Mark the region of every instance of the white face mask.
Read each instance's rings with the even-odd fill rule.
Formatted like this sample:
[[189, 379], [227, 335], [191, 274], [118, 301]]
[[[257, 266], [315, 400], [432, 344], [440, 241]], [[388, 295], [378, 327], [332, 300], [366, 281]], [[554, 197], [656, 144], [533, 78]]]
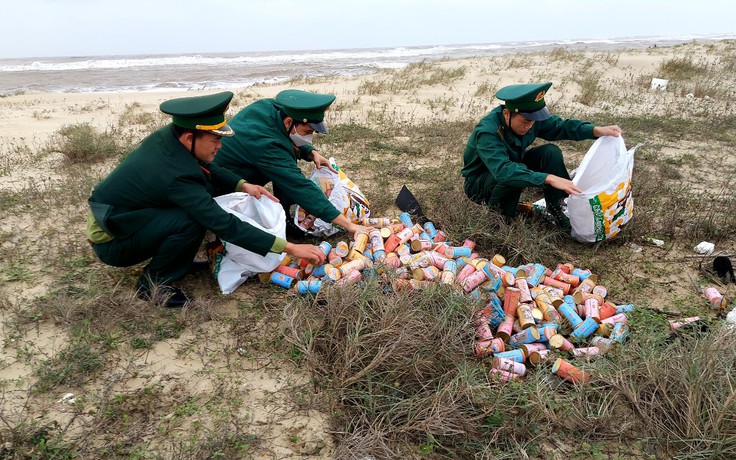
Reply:
[[290, 136], [293, 143], [296, 147], [300, 147], [308, 144], [312, 144], [313, 140], [313, 134], [305, 135], [301, 135], [297, 132], [290, 134]]

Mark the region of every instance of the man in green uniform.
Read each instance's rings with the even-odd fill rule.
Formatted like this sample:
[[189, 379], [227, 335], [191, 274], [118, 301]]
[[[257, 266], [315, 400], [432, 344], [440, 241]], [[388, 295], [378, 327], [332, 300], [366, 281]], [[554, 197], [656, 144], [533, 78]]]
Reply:
[[526, 187], [543, 187], [547, 209], [561, 228], [569, 228], [569, 220], [562, 211], [561, 200], [572, 194], [578, 194], [582, 192], [571, 180], [564, 163], [561, 149], [552, 143], [528, 149], [537, 137], [550, 141], [594, 139], [605, 135], [618, 136], [623, 132], [617, 125], [599, 127], [587, 122], [550, 115], [544, 98], [552, 83], [510, 85], [499, 90], [495, 96], [504, 102], [483, 118], [474, 129], [467, 143], [464, 153], [464, 166], [461, 172], [465, 179], [464, 190], [467, 196], [477, 203], [486, 204], [511, 219], [516, 216], [521, 192]]
[[179, 98], [162, 103], [160, 109], [173, 117], [172, 123], [147, 136], [136, 149], [100, 183], [95, 187], [89, 200], [90, 209], [87, 225], [87, 235], [95, 253], [104, 263], [114, 266], [129, 266], [151, 259], [137, 282], [137, 294], [141, 298], [162, 303], [168, 307], [182, 307], [189, 299], [183, 291], [168, 284], [185, 276], [202, 241], [206, 228], [225, 240], [261, 255], [284, 252], [297, 257], [323, 262], [324, 255], [319, 247], [311, 245], [295, 245], [243, 222], [217, 205], [211, 197], [239, 190], [259, 198], [263, 195], [275, 199], [267, 190], [258, 185], [248, 183], [233, 173], [212, 163], [224, 137], [233, 136], [234, 132], [227, 123], [224, 115], [233, 96], [230, 91], [206, 96]]
[[[328, 133], [324, 121], [325, 112], [335, 99], [334, 95], [312, 93], [298, 90], [283, 90], [272, 99], [261, 99], [247, 106], [232, 118], [229, 123], [239, 134], [235, 137], [223, 139], [223, 146], [214, 162], [236, 173], [251, 183], [262, 185], [272, 182], [274, 193], [290, 217], [290, 206], [296, 203], [315, 217], [342, 227], [351, 233], [370, 230], [349, 220], [327, 199], [320, 187], [304, 176], [297, 163], [298, 159], [312, 161], [317, 168], [326, 167], [332, 169], [328, 160], [318, 153], [312, 144], [313, 132]], [[294, 220], [287, 217], [288, 223]], [[292, 231], [296, 227], [288, 226]]]

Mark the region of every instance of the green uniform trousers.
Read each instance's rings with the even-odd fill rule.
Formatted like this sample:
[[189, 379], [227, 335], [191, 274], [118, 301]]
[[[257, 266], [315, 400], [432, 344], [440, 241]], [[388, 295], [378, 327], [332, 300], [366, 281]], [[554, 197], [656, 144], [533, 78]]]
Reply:
[[204, 237], [206, 229], [197, 222], [184, 210], [177, 208], [161, 209], [156, 217], [135, 233], [127, 238], [116, 238], [106, 243], [93, 245], [94, 251], [101, 261], [111, 266], [126, 267], [151, 259], [143, 271], [138, 282], [138, 287], [149, 287], [153, 284], [166, 284], [183, 278], [187, 273]]
[[[478, 204], [485, 204], [498, 211], [505, 216], [512, 218], [516, 216], [518, 204], [524, 187], [513, 186], [498, 184], [489, 172], [483, 175], [465, 179], [464, 188], [466, 195]], [[522, 161], [530, 170], [552, 174], [567, 179], [571, 179], [565, 166], [561, 149], [553, 144], [546, 144], [528, 150], [524, 153]], [[544, 189], [544, 196], [548, 205], [557, 203], [568, 195], [563, 191], [545, 184]]]

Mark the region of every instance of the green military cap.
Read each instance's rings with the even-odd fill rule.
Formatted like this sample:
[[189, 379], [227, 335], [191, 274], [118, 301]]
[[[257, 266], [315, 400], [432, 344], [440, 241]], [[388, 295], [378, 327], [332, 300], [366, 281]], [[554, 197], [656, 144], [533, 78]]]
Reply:
[[546, 106], [544, 98], [552, 83], [548, 82], [539, 84], [520, 84], [510, 85], [502, 88], [496, 93], [496, 97], [504, 102], [507, 109], [513, 112], [522, 114], [523, 117], [529, 120], [538, 121], [546, 120], [551, 116]]
[[325, 111], [336, 100], [336, 95], [314, 93], [298, 90], [291, 89], [279, 92], [276, 96], [275, 101], [282, 109], [286, 115], [300, 122], [307, 123], [316, 131], [320, 133], [327, 133], [327, 129], [323, 122]]
[[206, 131], [219, 136], [229, 137], [233, 136], [234, 132], [225, 119], [225, 113], [233, 96], [232, 92], [227, 91], [220, 93], [202, 96], [179, 98], [163, 102], [160, 106], [161, 111], [172, 116], [172, 122], [176, 125], [185, 128]]

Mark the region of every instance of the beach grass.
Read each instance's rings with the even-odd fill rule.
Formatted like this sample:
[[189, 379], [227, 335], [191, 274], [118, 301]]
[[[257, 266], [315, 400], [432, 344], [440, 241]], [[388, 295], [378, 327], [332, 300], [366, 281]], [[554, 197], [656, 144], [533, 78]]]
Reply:
[[[198, 300], [181, 311], [159, 310], [136, 298], [131, 289], [142, 267], [114, 268], [98, 263], [85, 240], [86, 199], [92, 187], [148, 133], [167, 121], [135, 104], [124, 107], [113, 125], [82, 123], [61, 126], [42, 146], [3, 145], [18, 161], [0, 160], [0, 177], [14, 175], [21, 166], [53, 164], [53, 178], [35, 176], [0, 191], [5, 224], [0, 235], [0, 309], [4, 352], [0, 368], [21, 367], [29, 371], [0, 381], [0, 458], [352, 458], [704, 459], [736, 457], [736, 375], [733, 371], [736, 338], [689, 280], [730, 292], [709, 269], [710, 258], [693, 258], [692, 246], [704, 240], [734, 251], [736, 163], [731, 160], [734, 141], [736, 42], [715, 46], [694, 44], [649, 51], [660, 64], [640, 71], [626, 70], [626, 52], [553, 51], [494, 58], [481, 64], [494, 72], [473, 73], [472, 62], [428, 61], [364, 77], [331, 111], [330, 135], [318, 140], [317, 147], [335, 157], [371, 200], [374, 215], [397, 215], [393, 201], [402, 185], [408, 185], [430, 218], [458, 243], [470, 238], [484, 257], [501, 254], [512, 264], [569, 262], [596, 272], [615, 303], [636, 303], [629, 342], [597, 360], [575, 362], [593, 377], [586, 385], [569, 385], [551, 374], [549, 362], [532, 369], [524, 380], [502, 383], [488, 379], [488, 364], [473, 354], [472, 300], [438, 286], [424, 291], [387, 293], [378, 282], [326, 290], [315, 297], [286, 297], [281, 289], [251, 280], [229, 296], [218, 295], [216, 283], [201, 272], [188, 275], [182, 283]], [[460, 173], [464, 143], [501, 83], [502, 71], [523, 75], [525, 82], [549, 73], [562, 80], [554, 109], [561, 115], [623, 126], [628, 145], [646, 142], [636, 153], [633, 190], [636, 215], [619, 236], [604, 244], [584, 245], [544, 223], [519, 219], [510, 222], [464, 197]], [[709, 328], [671, 333], [667, 319], [701, 315]], [[562, 142], [569, 170], [575, 168], [591, 143]], [[649, 82], [654, 76], [671, 79], [667, 92], [650, 91]], [[290, 86], [337, 85], [334, 81], [294, 80]], [[240, 107], [258, 98], [250, 89], [237, 96]], [[77, 106], [79, 112], [99, 110], [103, 101]], [[291, 423], [294, 417], [321, 422], [319, 434], [307, 422]], [[646, 238], [664, 239], [665, 248], [648, 245]], [[527, 190], [524, 199], [541, 199], [541, 191]], [[59, 402], [65, 393], [74, 393], [75, 403]], [[266, 390], [257, 381], [276, 381]], [[530, 66], [530, 62], [548, 62], [545, 68]]]

